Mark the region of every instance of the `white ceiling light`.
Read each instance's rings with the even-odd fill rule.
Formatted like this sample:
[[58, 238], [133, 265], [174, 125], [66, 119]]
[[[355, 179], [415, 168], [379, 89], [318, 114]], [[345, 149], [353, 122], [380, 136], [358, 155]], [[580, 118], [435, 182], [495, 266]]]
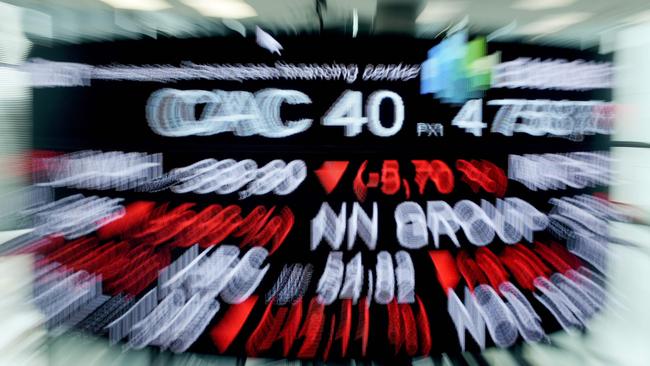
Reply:
[[466, 1], [429, 1], [416, 20], [417, 23], [438, 23], [451, 20], [466, 9], [467, 5]]
[[554, 33], [585, 20], [592, 16], [592, 13], [580, 12], [573, 12], [571, 13], [567, 13], [546, 17], [538, 21], [533, 22], [523, 26], [517, 30], [517, 33], [525, 35], [534, 35]]
[[134, 10], [147, 11], [157, 11], [167, 9], [173, 7], [167, 1], [163, 0], [99, 0], [115, 8], [122, 9]]
[[243, 1], [237, 0], [180, 0], [185, 4], [195, 9], [204, 16], [224, 18], [235, 19], [239, 19], [257, 16], [255, 9]]
[[511, 7], [516, 9], [531, 10], [531, 11], [565, 7], [575, 3], [578, 0], [517, 0]]

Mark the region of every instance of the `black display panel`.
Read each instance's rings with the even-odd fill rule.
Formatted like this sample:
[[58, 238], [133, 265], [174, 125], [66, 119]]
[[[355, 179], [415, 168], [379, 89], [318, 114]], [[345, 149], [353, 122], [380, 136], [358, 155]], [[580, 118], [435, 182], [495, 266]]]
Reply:
[[[525, 100], [548, 105], [562, 101], [583, 102], [611, 100], [608, 88], [501, 88], [459, 87], [471, 96], [452, 102], [422, 91], [423, 64], [430, 56], [427, 52], [441, 40], [390, 38], [291, 37], [277, 39], [283, 46], [280, 56], [256, 45], [252, 39], [236, 38], [139, 40], [34, 49], [32, 57], [76, 64], [69, 67], [86, 76], [85, 85], [37, 88], [34, 92], [34, 148], [65, 153], [87, 150], [162, 153], [162, 170], [166, 173], [208, 159], [235, 159], [226, 167], [251, 159], [260, 169], [275, 160], [304, 162], [305, 178], [288, 194], [239, 194], [252, 186], [245, 184], [229, 193], [177, 193], [169, 189], [91, 189], [82, 185], [57, 185], [58, 198], [74, 193], [125, 198], [126, 204], [145, 200], [174, 207], [192, 201], [196, 215], [211, 204], [241, 208], [240, 226], [255, 223], [244, 219], [259, 206], [276, 208], [272, 215], [279, 215], [283, 207], [291, 210], [292, 226], [263, 264], [271, 266], [253, 293], [258, 297], [238, 330], [231, 325], [240, 313], [230, 308], [252, 305], [247, 301], [239, 305], [221, 301], [221, 308], [189, 351], [234, 355], [318, 359], [365, 358], [382, 360], [461, 351], [454, 323], [448, 313], [448, 297], [439, 280], [440, 271], [432, 260], [429, 251], [445, 251], [456, 257], [460, 251], [474, 257], [479, 247], [500, 254], [510, 245], [496, 234], [487, 246], [472, 243], [464, 227], [457, 231], [458, 248], [448, 236], [441, 236], [437, 247], [427, 227], [427, 244], [403, 244], [396, 212], [402, 202], [414, 202], [428, 220], [427, 201], [443, 201], [452, 206], [466, 199], [480, 206], [483, 199], [496, 206], [496, 200], [516, 196], [546, 214], [552, 209], [551, 198], [606, 190], [603, 184], [534, 191], [522, 183], [509, 178], [509, 155], [605, 151], [609, 142], [605, 133], [583, 133], [578, 123], [569, 125], [578, 132], [567, 136], [511, 131], [511, 135], [491, 131], [496, 119], [503, 119], [501, 105], [489, 105], [489, 100]], [[251, 341], [267, 310], [290, 312], [291, 305], [270, 305], [265, 297], [281, 275], [284, 264], [312, 264], [312, 277], [303, 296], [298, 334], [292, 342], [265, 334], [266, 343]], [[361, 296], [370, 306], [363, 316], [363, 303], [338, 298], [320, 310], [324, 315], [312, 324], [307, 312], [311, 301], [326, 290], [317, 289], [330, 254], [339, 251], [345, 266], [360, 252], [364, 275]], [[369, 294], [368, 273], [377, 274], [377, 255], [386, 250], [395, 265], [395, 253], [405, 251], [413, 262], [416, 298], [403, 303], [380, 304]], [[489, 43], [483, 56], [500, 53], [500, 64], [521, 58], [608, 61], [603, 57], [589, 52], [521, 44]], [[344, 233], [337, 249], [324, 238], [312, 245], [313, 225], [325, 202], [338, 215], [346, 203]], [[357, 204], [371, 219], [375, 208], [378, 224], [375, 244], [370, 245], [359, 235], [348, 235], [351, 213]], [[481, 120], [486, 124], [479, 137], [452, 123], [469, 100], [480, 100]], [[528, 292], [524, 291], [547, 333], [561, 329], [554, 316]], [[156, 245], [155, 251], [169, 250], [176, 259], [186, 250], [171, 238]], [[241, 236], [232, 235], [201, 247], [211, 250], [225, 244], [241, 245]], [[225, 69], [208, 71], [210, 65], [233, 67], [232, 74], [241, 72], [247, 80], [230, 80]], [[536, 230], [533, 241], [547, 242], [557, 239], [547, 230]], [[527, 113], [574, 113], [558, 109], [530, 108]], [[463, 273], [455, 291], [462, 300], [466, 278]], [[481, 349], [467, 332], [466, 348], [473, 351]], [[356, 334], [363, 333], [363, 324], [367, 324], [367, 349]], [[218, 341], [224, 337], [224, 329], [234, 332], [233, 342]], [[445, 170], [449, 175], [436, 185], [433, 177]], [[321, 220], [327, 231], [337, 226], [328, 219]], [[284, 321], [269, 332], [291, 328]], [[199, 116], [215, 119], [209, 129]], [[210, 178], [214, 184], [232, 176]], [[219, 121], [229, 125], [217, 134]], [[421, 329], [423, 312], [429, 325]], [[224, 224], [215, 226], [215, 231], [226, 231]], [[184, 178], [167, 176], [178, 184]], [[36, 181], [46, 182], [48, 177], [37, 176]], [[521, 239], [522, 245], [533, 247], [529, 241]], [[272, 123], [275, 115], [283, 125]], [[494, 345], [488, 332], [487, 345]], [[287, 130], [298, 125], [296, 134]], [[243, 255], [251, 246], [241, 248]], [[394, 294], [399, 292], [395, 279]], [[442, 70], [450, 75], [457, 71]]]

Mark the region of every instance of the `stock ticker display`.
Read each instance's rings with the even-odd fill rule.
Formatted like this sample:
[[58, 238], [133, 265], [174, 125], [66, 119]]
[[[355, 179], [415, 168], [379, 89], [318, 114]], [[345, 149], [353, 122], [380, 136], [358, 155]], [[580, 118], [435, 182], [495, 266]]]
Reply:
[[512, 346], [520, 342], [542, 342], [554, 331], [585, 329], [590, 318], [601, 309], [607, 296], [602, 279], [606, 258], [606, 221], [613, 213], [606, 198], [610, 178], [608, 144], [613, 125], [610, 60], [594, 53], [513, 43], [494, 43], [460, 32], [444, 39], [301, 37], [277, 38], [281, 48], [268, 50], [245, 38], [140, 40], [34, 49], [29, 67], [34, 83], [34, 185], [54, 189], [55, 201], [36, 211], [43, 238], [35, 250], [40, 268], [63, 268], [68, 276], [59, 278], [60, 296], [73, 300], [53, 309], [46, 291], [39, 295], [51, 326], [71, 322], [70, 314], [79, 313], [73, 327], [133, 348], [156, 347], [174, 352], [196, 352], [255, 357], [315, 359], [392, 359]]

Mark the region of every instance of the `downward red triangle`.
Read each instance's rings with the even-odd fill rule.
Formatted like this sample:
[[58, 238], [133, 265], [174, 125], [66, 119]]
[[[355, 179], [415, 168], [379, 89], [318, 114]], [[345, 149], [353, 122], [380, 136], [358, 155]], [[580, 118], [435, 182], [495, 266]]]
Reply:
[[315, 170], [315, 174], [317, 175], [323, 187], [328, 194], [332, 192], [335, 189], [346, 170], [349, 163], [348, 161], [325, 161], [320, 169]]

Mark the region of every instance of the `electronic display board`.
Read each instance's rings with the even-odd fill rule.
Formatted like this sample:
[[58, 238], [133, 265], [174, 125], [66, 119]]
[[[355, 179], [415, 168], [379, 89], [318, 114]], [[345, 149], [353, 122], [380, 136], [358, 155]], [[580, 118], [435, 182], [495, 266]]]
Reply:
[[311, 359], [390, 359], [511, 345], [521, 341], [541, 341], [550, 333], [563, 328], [581, 328], [601, 305], [603, 290], [595, 279], [604, 263], [588, 244], [578, 243], [575, 222], [588, 226], [588, 219], [601, 220], [589, 208], [601, 203], [608, 184], [608, 135], [612, 131], [611, 66], [608, 59], [591, 52], [511, 43], [495, 43], [461, 32], [445, 39], [308, 37], [277, 38], [283, 49], [273, 53], [244, 38], [170, 39], [124, 41], [35, 49], [29, 66], [34, 82], [34, 146], [40, 153], [33, 183], [56, 189], [57, 199], [76, 194], [124, 199], [118, 213], [97, 230], [66, 230], [66, 242], [83, 247], [92, 236], [92, 251], [118, 253], [107, 262], [124, 263], [129, 270], [116, 274], [99, 265], [75, 262], [76, 268], [103, 274], [104, 293], [128, 303], [101, 327], [81, 326], [133, 347], [157, 346], [177, 352], [190, 351], [245, 356]]

